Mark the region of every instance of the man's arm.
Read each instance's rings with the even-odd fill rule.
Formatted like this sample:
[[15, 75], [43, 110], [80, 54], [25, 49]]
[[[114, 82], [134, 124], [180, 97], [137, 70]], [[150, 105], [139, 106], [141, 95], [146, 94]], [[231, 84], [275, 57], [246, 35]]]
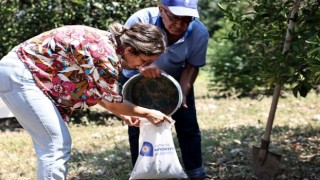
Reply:
[[186, 64], [186, 66], [182, 72], [180, 79], [180, 84], [182, 91], [183, 97], [182, 106], [186, 108], [188, 108], [186, 101], [186, 99], [197, 77], [199, 72], [199, 67], [195, 67], [188, 64]]

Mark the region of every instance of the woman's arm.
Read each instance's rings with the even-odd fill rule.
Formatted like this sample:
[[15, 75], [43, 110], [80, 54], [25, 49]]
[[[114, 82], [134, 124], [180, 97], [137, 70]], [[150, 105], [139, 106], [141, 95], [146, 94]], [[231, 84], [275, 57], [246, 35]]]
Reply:
[[161, 112], [157, 110], [150, 109], [139, 106], [137, 106], [125, 100], [121, 103], [111, 103], [104, 100], [98, 101], [99, 105], [100, 105], [110, 111], [116, 115], [127, 116], [135, 116], [145, 118], [149, 120], [152, 123], [156, 125], [163, 123], [165, 121], [171, 122], [171, 118]]

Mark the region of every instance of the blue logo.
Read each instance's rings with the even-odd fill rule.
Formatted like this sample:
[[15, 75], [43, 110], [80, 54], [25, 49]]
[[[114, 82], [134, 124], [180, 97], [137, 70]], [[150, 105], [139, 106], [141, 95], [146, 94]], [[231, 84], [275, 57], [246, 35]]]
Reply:
[[143, 144], [140, 151], [140, 155], [142, 156], [146, 156], [153, 157], [153, 150], [154, 152], [153, 147], [153, 145], [149, 142], [143, 142]]

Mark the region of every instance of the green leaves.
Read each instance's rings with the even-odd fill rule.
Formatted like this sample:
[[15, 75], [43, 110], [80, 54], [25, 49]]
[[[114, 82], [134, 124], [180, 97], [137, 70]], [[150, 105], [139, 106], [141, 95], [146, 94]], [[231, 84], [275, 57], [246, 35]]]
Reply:
[[149, 0], [145, 1], [139, 0], [121, 0], [115, 1], [93, 0], [45, 0], [41, 1], [37, 0], [32, 0], [26, 1], [19, 0], [15, 1], [2, 1], [0, 7], [0, 16], [5, 18], [0, 18], [0, 22], [1, 26], [0, 31], [0, 58], [6, 54], [15, 46], [24, 41], [45, 31], [65, 25], [81, 24], [103, 29], [107, 29], [110, 23], [116, 21], [124, 23], [131, 14], [144, 7], [157, 6], [158, 2], [154, 0]]
[[[301, 1], [301, 7], [293, 20], [296, 22], [296, 27], [289, 33], [293, 36], [290, 48], [284, 55], [282, 52], [284, 47], [286, 31], [287, 31], [290, 13], [295, 1], [256, 0], [232, 1], [222, 0], [218, 6], [224, 15], [225, 26], [219, 31], [224, 33], [215, 33], [213, 44], [220, 44], [221, 39], [228, 38], [229, 45], [224, 47], [219, 47], [223, 52], [213, 52], [209, 55], [216, 58], [211, 60], [212, 68], [217, 71], [213, 73], [213, 82], [222, 84], [226, 90], [234, 88], [238, 89], [244, 95], [262, 86], [272, 88], [274, 83], [280, 83], [292, 89], [295, 95], [306, 96], [308, 92], [317, 86], [320, 72], [318, 69], [319, 64], [320, 43], [319, 38], [320, 26], [319, 22], [320, 16], [319, 10], [320, 6], [319, 2], [314, 0], [308, 1]], [[227, 64], [242, 65], [229, 71], [225, 71], [222, 75], [217, 69]], [[244, 75], [251, 78], [238, 78], [243, 83], [236, 82], [229, 79], [229, 77], [243, 77]], [[239, 87], [238, 84], [251, 84], [251, 89], [247, 86]], [[242, 57], [241, 62], [235, 60], [233, 57]], [[286, 64], [282, 68], [281, 64]]]

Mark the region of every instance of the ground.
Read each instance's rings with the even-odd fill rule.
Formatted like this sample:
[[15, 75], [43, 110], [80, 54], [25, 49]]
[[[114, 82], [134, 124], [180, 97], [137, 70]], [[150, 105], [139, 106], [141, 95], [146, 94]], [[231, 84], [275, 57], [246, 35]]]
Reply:
[[[206, 91], [202, 91], [204, 86], [198, 82], [196, 103], [200, 126], [202, 131], [203, 163], [213, 179], [225, 179], [229, 180], [250, 179], [258, 179], [253, 172], [251, 160], [255, 157], [251, 154], [252, 146], [260, 147], [260, 140], [263, 135], [271, 102], [271, 97], [242, 98], [240, 99], [232, 97], [226, 98], [216, 98]], [[305, 98], [294, 98], [290, 92], [282, 92], [278, 105], [271, 136], [269, 151], [282, 155], [280, 162], [280, 173], [274, 178], [281, 180], [319, 180], [320, 176], [320, 98], [317, 94], [312, 93]], [[72, 156], [70, 161], [69, 180], [124, 180], [128, 179], [132, 166], [131, 165], [127, 133], [127, 126], [114, 117], [110, 116], [105, 124], [97, 125], [90, 123], [84, 125], [70, 124], [69, 128], [73, 139]], [[0, 136], [0, 180], [15, 179], [20, 180], [35, 179], [36, 161], [31, 140], [27, 133], [12, 120], [0, 122], [1, 131]], [[177, 151], [179, 156], [180, 151], [176, 142]], [[173, 130], [174, 139], [176, 143], [175, 134]], [[99, 108], [93, 110], [99, 112]]]

